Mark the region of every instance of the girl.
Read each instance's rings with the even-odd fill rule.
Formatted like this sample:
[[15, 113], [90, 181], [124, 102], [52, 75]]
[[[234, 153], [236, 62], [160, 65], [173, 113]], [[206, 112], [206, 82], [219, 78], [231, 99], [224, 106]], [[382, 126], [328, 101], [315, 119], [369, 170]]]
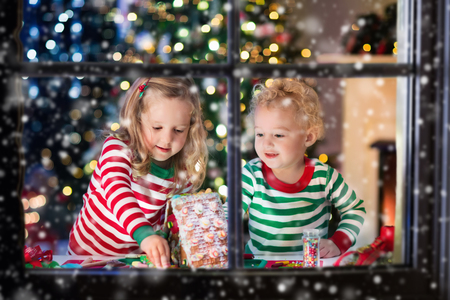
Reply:
[[[245, 252], [259, 255], [298, 254], [303, 250], [302, 233], [305, 228], [317, 228], [321, 231], [320, 255], [325, 258], [339, 255], [347, 250], [355, 241], [364, 221], [365, 211], [363, 203], [347, 185], [337, 171], [316, 159], [305, 158], [306, 149], [311, 146], [324, 135], [324, 131], [320, 106], [317, 95], [310, 85], [314, 84], [313, 80], [276, 79], [268, 89], [262, 85], [255, 86], [261, 90], [251, 100], [251, 114], [254, 118], [255, 148], [258, 157], [248, 162], [242, 170], [243, 202], [243, 211], [249, 213], [249, 229], [250, 239], [246, 246]], [[334, 235], [328, 239], [328, 226], [332, 204], [339, 210], [342, 219]]]
[[150, 260], [159, 268], [170, 266], [170, 253], [169, 246], [161, 229], [164, 221], [166, 200], [175, 194], [191, 192], [199, 188], [204, 180], [207, 160], [206, 131], [203, 126], [199, 95], [192, 79], [180, 78], [138, 78], [126, 93], [125, 100], [120, 112], [120, 129], [110, 133], [104, 143], [100, 158], [92, 176], [88, 190], [83, 196], [84, 204], [70, 233], [69, 246], [69, 254], [80, 255], [108, 255], [123, 256], [124, 254], [145, 252]]

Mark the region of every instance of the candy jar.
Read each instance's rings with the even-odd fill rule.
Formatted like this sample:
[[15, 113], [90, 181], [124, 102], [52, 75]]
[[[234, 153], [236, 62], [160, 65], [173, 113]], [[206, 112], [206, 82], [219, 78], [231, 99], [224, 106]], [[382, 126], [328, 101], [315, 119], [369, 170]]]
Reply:
[[319, 243], [320, 239], [319, 234], [319, 229], [305, 229], [303, 232], [303, 268], [311, 267], [315, 267], [319, 266], [320, 257], [319, 256]]

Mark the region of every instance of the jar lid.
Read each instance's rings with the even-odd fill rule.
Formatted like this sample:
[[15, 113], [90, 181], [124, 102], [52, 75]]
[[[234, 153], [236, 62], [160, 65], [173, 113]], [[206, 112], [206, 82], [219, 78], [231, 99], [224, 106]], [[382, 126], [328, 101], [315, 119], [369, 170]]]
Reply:
[[320, 233], [319, 229], [304, 229], [303, 232], [303, 236], [306, 237], [319, 236], [319, 231]]

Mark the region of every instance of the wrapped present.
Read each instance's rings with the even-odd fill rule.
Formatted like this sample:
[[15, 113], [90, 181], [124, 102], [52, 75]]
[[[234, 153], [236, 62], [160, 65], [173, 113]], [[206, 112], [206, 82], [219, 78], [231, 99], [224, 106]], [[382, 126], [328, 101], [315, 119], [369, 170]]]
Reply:
[[25, 244], [24, 249], [24, 256], [27, 269], [28, 268], [36, 268], [34, 267], [43, 268], [53, 268], [59, 266], [57, 263], [52, 262], [53, 259], [52, 250], [50, 250], [42, 251], [39, 245], [38, 245], [34, 247], [27, 247]]
[[353, 265], [358, 266], [371, 265], [376, 263], [379, 264], [387, 264], [391, 263], [392, 254], [394, 242], [394, 226], [382, 226], [380, 231], [380, 235], [369, 245], [358, 248], [356, 251], [349, 251], [340, 256], [338, 260], [333, 264], [334, 266]]

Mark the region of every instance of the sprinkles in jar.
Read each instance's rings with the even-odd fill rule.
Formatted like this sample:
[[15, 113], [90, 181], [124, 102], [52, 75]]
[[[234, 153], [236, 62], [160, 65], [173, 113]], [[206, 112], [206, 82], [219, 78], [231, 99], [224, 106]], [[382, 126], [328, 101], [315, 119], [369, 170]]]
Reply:
[[318, 229], [305, 229], [303, 232], [303, 268], [312, 267], [318, 267], [320, 262], [319, 247], [320, 238]]

